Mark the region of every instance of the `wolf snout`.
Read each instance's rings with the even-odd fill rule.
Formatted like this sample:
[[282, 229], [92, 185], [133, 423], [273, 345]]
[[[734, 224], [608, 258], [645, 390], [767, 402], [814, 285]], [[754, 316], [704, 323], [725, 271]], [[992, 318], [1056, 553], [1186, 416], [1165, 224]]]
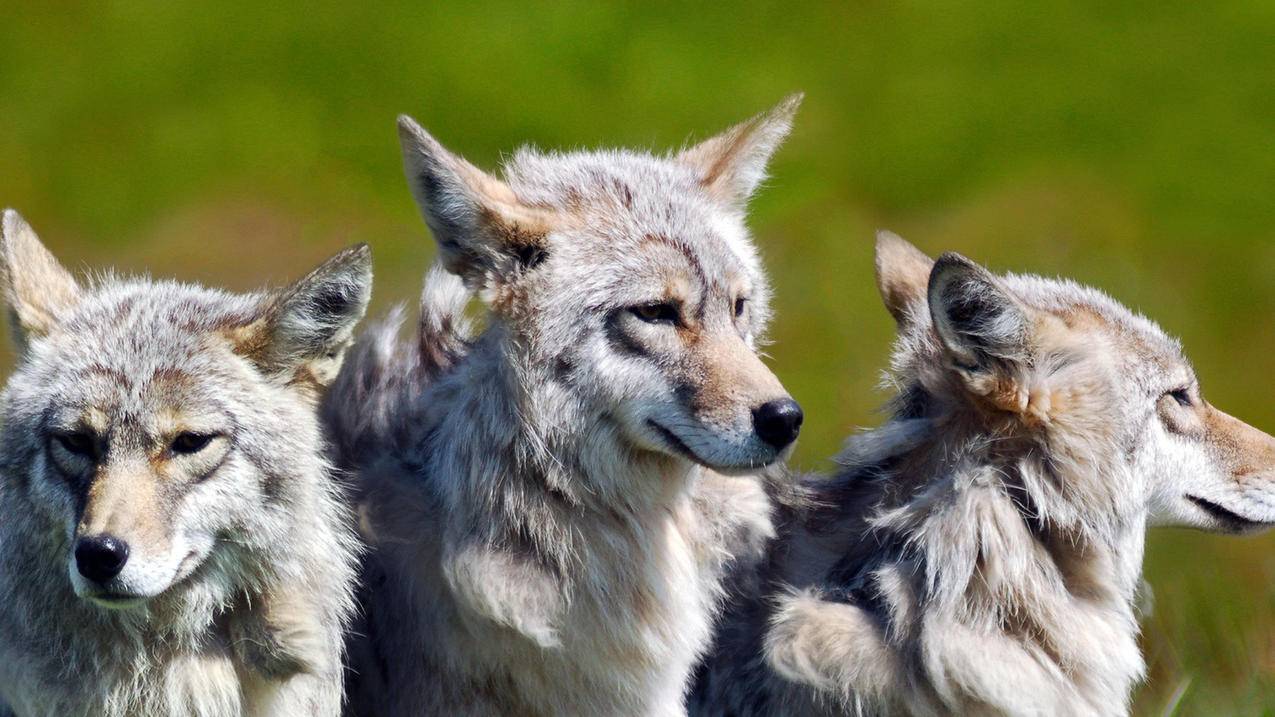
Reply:
[[104, 584], [119, 575], [127, 562], [129, 555], [129, 547], [127, 543], [111, 535], [104, 534], [79, 539], [75, 545], [74, 555], [78, 572], [87, 579], [99, 584]]
[[767, 402], [753, 409], [754, 430], [763, 441], [778, 450], [782, 450], [794, 442], [798, 435], [804, 418], [802, 410], [798, 403], [790, 398], [787, 397]]

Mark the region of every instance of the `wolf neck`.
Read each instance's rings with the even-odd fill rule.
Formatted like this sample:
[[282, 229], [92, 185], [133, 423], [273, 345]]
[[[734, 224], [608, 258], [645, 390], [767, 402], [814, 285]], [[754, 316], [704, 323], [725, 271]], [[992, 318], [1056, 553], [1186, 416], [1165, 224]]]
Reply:
[[[935, 555], [956, 554], [968, 561], [943, 561], [930, 565], [931, 579], [953, 590], [981, 577], [978, 573], [996, 568], [1007, 571], [996, 579], [1027, 577], [1014, 571], [1028, 564], [1054, 573], [1071, 592], [1098, 598], [1097, 588], [1111, 588], [1110, 600], [1131, 601], [1139, 581], [1146, 523], [1137, 513], [1121, 512], [1103, 499], [1077, 505], [1079, 486], [1110, 482], [1108, 466], [1073, 460], [1065, 471], [1053, 466], [1069, 462], [1041, 459], [1042, 450], [1004, 450], [998, 442], [964, 441], [928, 418], [896, 421], [855, 441], [872, 453], [874, 446], [896, 445], [896, 450], [876, 455], [854, 455], [854, 446], [843, 459], [855, 464], [883, 466], [900, 484], [913, 486], [911, 492], [878, 518], [875, 525], [915, 536], [923, 547], [930, 536], [944, 536], [928, 546]], [[1006, 556], [1011, 563], [991, 566], [982, 559]], [[886, 431], [896, 436], [882, 439]]]
[[[926, 608], [979, 632], [999, 633], [1049, 658], [1073, 684], [1104, 685], [1102, 692], [1114, 700], [1126, 698], [1128, 689], [1142, 675], [1143, 663], [1136, 642], [1138, 627], [1135, 609], [1145, 537], [1145, 517], [1118, 513], [1111, 505], [1105, 515], [1085, 514], [1065, 491], [1108, 478], [1109, 466], [1074, 461], [1065, 476], [1039, 457], [1041, 450], [1020, 452], [992, 442], [963, 441], [926, 418], [894, 422], [880, 431], [898, 431], [905, 445], [892, 455], [858, 456], [914, 488], [874, 521], [875, 526], [902, 539], [904, 557], [920, 567], [924, 582], [918, 592]], [[1100, 650], [1076, 636], [1106, 634]], [[900, 444], [897, 439], [876, 437], [876, 445]]]
[[489, 336], [481, 339], [466, 359], [423, 396], [432, 417], [425, 426], [430, 455], [426, 459], [427, 486], [445, 518], [436, 549], [449, 600], [481, 618], [473, 630], [518, 631], [535, 656], [566, 679], [594, 685], [569, 695], [546, 695], [513, 656], [524, 647], [501, 649], [484, 657], [496, 671], [506, 671], [521, 698], [539, 705], [544, 713], [618, 714], [664, 713], [655, 706], [669, 689], [680, 689], [708, 626], [716, 588], [693, 589], [711, 580], [701, 568], [701, 554], [717, 555], [701, 548], [697, 514], [692, 505], [691, 486], [700, 469], [668, 458], [639, 455], [625, 448], [611, 419], [587, 409], [552, 373], [518, 361]]

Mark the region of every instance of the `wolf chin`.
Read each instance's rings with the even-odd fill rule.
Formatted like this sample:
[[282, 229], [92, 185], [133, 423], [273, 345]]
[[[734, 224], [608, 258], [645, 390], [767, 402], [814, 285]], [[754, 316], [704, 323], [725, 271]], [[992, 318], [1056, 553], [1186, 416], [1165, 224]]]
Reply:
[[1155, 325], [1098, 292], [1066, 281], [993, 274], [957, 254], [933, 261], [900, 238], [882, 233], [877, 248], [878, 284], [900, 328], [891, 374], [899, 393], [887, 425], [852, 438], [839, 459], [844, 468], [834, 478], [805, 480], [806, 504], [786, 509], [767, 563], [735, 577], [746, 593], [722, 623], [713, 655], [700, 672], [692, 712], [704, 715], [887, 714], [1126, 715], [1132, 688], [1145, 674], [1137, 639], [1144, 535], [1150, 525], [1177, 525], [1233, 534], [1258, 530], [1275, 521], [1275, 440], [1208, 405], [1179, 346]]
[[352, 613], [358, 546], [354, 526], [327, 460], [317, 411], [319, 395], [334, 376], [370, 293], [370, 258], [366, 246], [344, 251], [292, 287], [242, 296], [171, 282], [103, 277], [81, 284], [56, 261], [16, 212], [5, 211], [0, 246], [0, 277], [22, 355], [0, 399], [0, 668], [0, 704], [20, 716], [70, 715], [128, 716], [337, 715], [341, 706], [343, 629]]
[[[744, 203], [763, 178], [766, 161], [788, 131], [798, 97], [769, 112], [671, 157], [626, 151], [543, 153], [523, 148], [495, 178], [449, 152], [410, 119], [399, 120], [407, 178], [440, 250], [442, 267], [427, 282], [420, 330], [411, 345], [397, 346], [395, 321], [361, 338], [329, 399], [329, 416], [346, 461], [360, 475], [362, 524], [374, 552], [365, 565], [364, 622], [354, 630], [351, 648], [351, 713], [364, 715], [491, 714], [671, 715], [681, 713], [688, 676], [705, 643], [722, 595], [719, 578], [729, 560], [755, 553], [770, 530], [770, 503], [758, 474], [787, 455], [800, 427], [801, 411], [756, 354], [768, 316], [769, 288], [744, 225]], [[463, 326], [462, 310], [471, 291], [489, 307], [486, 329], [475, 337]]]

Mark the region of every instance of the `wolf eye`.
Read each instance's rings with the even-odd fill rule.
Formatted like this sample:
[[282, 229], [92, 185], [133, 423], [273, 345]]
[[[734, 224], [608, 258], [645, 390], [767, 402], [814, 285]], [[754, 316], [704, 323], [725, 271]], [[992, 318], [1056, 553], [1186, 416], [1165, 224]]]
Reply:
[[743, 315], [746, 305], [746, 299], [741, 297], [736, 299], [734, 305], [734, 314], [737, 319]]
[[85, 432], [72, 432], [55, 435], [55, 439], [61, 447], [69, 453], [91, 459], [96, 458], [96, 444], [94, 438]]
[[1191, 394], [1190, 388], [1185, 387], [1166, 392], [1168, 396], [1174, 399], [1177, 404], [1183, 407], [1191, 407], [1195, 404]]
[[215, 436], [210, 434], [201, 434], [190, 432], [183, 432], [174, 439], [171, 444], [171, 448], [174, 453], [181, 454], [193, 454], [201, 451], [208, 446]]
[[654, 303], [636, 306], [629, 309], [632, 314], [641, 320], [648, 323], [663, 323], [676, 324], [680, 318], [677, 305], [670, 302], [663, 303]]

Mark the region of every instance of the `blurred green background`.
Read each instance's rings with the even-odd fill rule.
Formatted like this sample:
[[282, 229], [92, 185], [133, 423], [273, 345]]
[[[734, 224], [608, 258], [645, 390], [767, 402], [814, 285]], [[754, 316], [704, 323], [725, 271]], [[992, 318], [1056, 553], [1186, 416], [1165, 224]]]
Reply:
[[[0, 204], [18, 207], [66, 263], [86, 267], [111, 266], [244, 289], [297, 276], [343, 244], [366, 240], [376, 249], [376, 307], [412, 300], [433, 249], [402, 181], [393, 118], [410, 112], [451, 147], [488, 168], [521, 143], [560, 148], [618, 145], [671, 149], [762, 110], [796, 89], [808, 93], [793, 135], [774, 161], [773, 179], [753, 204], [753, 225], [777, 287], [773, 364], [809, 415], [797, 461], [821, 470], [849, 430], [878, 423], [876, 385], [893, 331], [871, 282], [872, 231], [889, 226], [934, 254], [952, 248], [999, 269], [1066, 275], [1103, 288], [1184, 338], [1212, 402], [1268, 430], [1275, 430], [1275, 200], [1275, 2], [818, 3], [472, 3], [282, 3], [11, 2], [0, 5]], [[1178, 714], [1275, 713], [1275, 538], [1239, 539], [1160, 531], [1150, 541], [1147, 573], [1156, 598], [1144, 635], [1152, 676], [1137, 698], [1138, 713], [1159, 714], [1182, 692]]]

